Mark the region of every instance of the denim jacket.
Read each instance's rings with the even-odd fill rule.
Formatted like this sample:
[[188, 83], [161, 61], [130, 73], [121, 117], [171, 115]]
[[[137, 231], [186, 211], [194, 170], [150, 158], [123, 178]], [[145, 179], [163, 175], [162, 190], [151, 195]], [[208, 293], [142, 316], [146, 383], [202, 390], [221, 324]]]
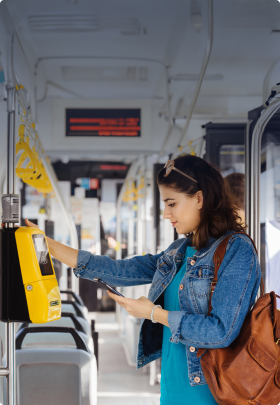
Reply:
[[[229, 239], [225, 256], [218, 273], [218, 282], [212, 298], [212, 311], [207, 317], [211, 284], [214, 274], [214, 265], [213, 258], [215, 250], [223, 237], [218, 240], [211, 238], [206, 247], [195, 253], [193, 257], [187, 258], [187, 267], [178, 292], [181, 311], [170, 311], [168, 315], [168, 323], [172, 334], [170, 341], [174, 344], [180, 342], [186, 346], [190, 386], [207, 384], [199, 360], [196, 356], [198, 348], [220, 348], [229, 346], [238, 335], [246, 315], [254, 303], [261, 280], [261, 273], [258, 259], [251, 241], [246, 235], [236, 234]], [[109, 284], [116, 286], [129, 286], [152, 283], [149, 292], [148, 298], [156, 304], [160, 304], [164, 309], [164, 291], [171, 282], [182, 263], [186, 249], [190, 244], [190, 238], [177, 239], [170, 245], [167, 250], [156, 255], [149, 254], [124, 260], [115, 260], [102, 256], [95, 256], [86, 251], [79, 251], [77, 265], [74, 271], [76, 276], [92, 280], [95, 276], [101, 278]], [[163, 325], [142, 319], [138, 346], [137, 369], [161, 357], [162, 351]]]

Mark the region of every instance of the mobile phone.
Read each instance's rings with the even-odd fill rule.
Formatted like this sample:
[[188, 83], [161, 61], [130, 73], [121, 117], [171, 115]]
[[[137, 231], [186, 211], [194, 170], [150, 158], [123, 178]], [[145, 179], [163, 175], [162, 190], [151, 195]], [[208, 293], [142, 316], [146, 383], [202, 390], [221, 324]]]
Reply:
[[116, 290], [111, 286], [109, 285], [103, 280], [99, 278], [94, 278], [93, 281], [97, 283], [106, 288], [113, 293], [119, 296], [124, 297], [123, 295]]

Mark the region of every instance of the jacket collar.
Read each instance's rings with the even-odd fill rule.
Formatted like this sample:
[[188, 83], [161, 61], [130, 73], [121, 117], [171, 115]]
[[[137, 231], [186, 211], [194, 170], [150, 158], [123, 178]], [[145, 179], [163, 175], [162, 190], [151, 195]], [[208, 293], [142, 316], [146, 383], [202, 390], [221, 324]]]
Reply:
[[[175, 243], [175, 244], [170, 245], [173, 246], [169, 248], [165, 251], [165, 255], [168, 256], [169, 261], [173, 257], [175, 259], [180, 258], [184, 256], [187, 248], [187, 247], [192, 245], [191, 244], [190, 238], [186, 238], [178, 239]], [[196, 258], [201, 258], [208, 254], [211, 249], [215, 247], [216, 248], [223, 238], [232, 233], [234, 232], [229, 230], [226, 234], [221, 237], [222, 238], [217, 239], [210, 237], [208, 242], [206, 246], [195, 253], [194, 256]]]
[[232, 233], [234, 233], [234, 231], [229, 231], [224, 235], [218, 239], [212, 238], [210, 236], [210, 238], [206, 246], [199, 251], [195, 253], [194, 257], [201, 258], [205, 256], [211, 249], [215, 247], [215, 250], [218, 245], [224, 238]]

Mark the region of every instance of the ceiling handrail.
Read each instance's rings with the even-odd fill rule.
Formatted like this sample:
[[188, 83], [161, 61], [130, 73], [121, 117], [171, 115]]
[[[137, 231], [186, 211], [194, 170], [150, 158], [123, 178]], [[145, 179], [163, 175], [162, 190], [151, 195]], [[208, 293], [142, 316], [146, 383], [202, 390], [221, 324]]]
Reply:
[[[195, 91], [189, 110], [187, 117], [187, 121], [183, 129], [178, 145], [178, 149], [180, 148], [183, 140], [187, 132], [197, 100], [201, 87], [211, 54], [213, 41], [213, 0], [208, 0], [208, 33], [206, 51], [205, 57], [203, 63], [197, 84]], [[173, 159], [176, 154], [174, 151], [172, 158]]]

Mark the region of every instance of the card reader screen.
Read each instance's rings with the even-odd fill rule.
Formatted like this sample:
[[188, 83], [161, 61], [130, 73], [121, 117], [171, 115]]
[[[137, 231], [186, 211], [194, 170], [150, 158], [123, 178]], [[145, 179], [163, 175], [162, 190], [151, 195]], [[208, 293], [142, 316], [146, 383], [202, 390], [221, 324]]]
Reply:
[[42, 276], [53, 275], [53, 270], [51, 262], [50, 257], [45, 238], [45, 236], [41, 234], [33, 235], [32, 236], [33, 242], [35, 249]]

